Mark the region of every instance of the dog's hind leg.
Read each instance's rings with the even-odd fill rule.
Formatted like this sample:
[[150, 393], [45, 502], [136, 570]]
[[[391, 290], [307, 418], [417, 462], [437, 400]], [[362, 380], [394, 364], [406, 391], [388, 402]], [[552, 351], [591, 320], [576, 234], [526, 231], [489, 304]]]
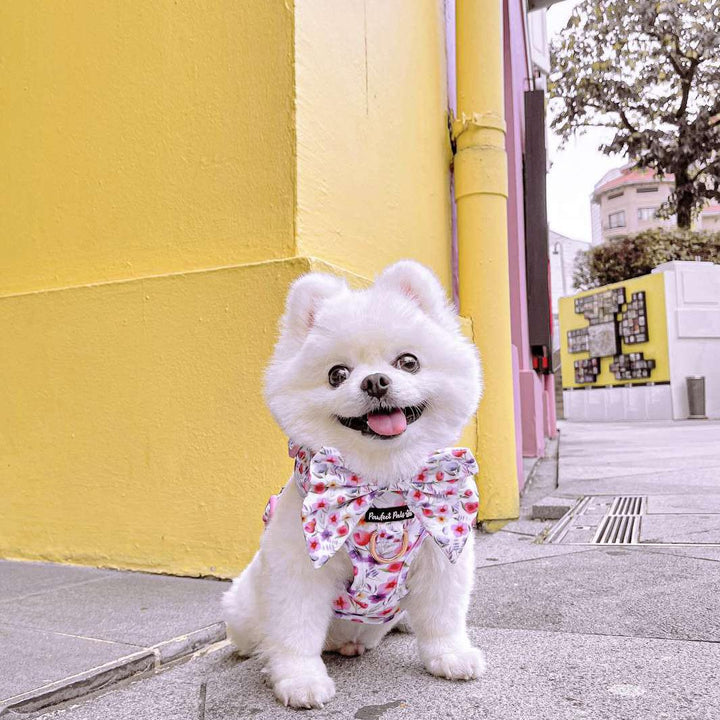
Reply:
[[258, 587], [260, 572], [260, 558], [258, 552], [251, 562], [224, 594], [222, 600], [223, 612], [227, 627], [228, 636], [241, 656], [250, 656], [257, 648], [261, 639], [261, 628], [260, 607], [258, 601]]
[[342, 655], [351, 656], [361, 655], [367, 650], [374, 649], [388, 632], [395, 626], [399, 619], [399, 617], [387, 623], [379, 624], [364, 624], [336, 618], [332, 620], [326, 639], [324, 651], [337, 652]]

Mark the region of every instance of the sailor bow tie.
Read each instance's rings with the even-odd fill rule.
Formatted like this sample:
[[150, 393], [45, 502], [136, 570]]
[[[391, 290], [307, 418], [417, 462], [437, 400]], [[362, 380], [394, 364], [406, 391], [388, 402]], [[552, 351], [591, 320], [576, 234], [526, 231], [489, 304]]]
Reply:
[[367, 533], [355, 529], [375, 500], [387, 492], [399, 493], [424, 529], [445, 553], [451, 562], [455, 562], [464, 548], [478, 508], [478, 494], [474, 477], [478, 470], [477, 464], [470, 450], [463, 448], [447, 448], [433, 453], [418, 473], [412, 479], [381, 488], [377, 484], [367, 483], [346, 467], [340, 453], [333, 448], [323, 448], [310, 459], [307, 493], [302, 505], [302, 521], [308, 552], [315, 567], [323, 566], [352, 535], [355, 543], [362, 544]]

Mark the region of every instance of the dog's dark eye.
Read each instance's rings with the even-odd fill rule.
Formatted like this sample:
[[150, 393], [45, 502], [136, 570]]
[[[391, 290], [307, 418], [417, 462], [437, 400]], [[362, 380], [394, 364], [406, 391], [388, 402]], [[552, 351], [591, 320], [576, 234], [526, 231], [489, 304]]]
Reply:
[[397, 358], [393, 363], [394, 367], [410, 373], [416, 373], [420, 370], [420, 365], [417, 357], [409, 353], [404, 353]]
[[328, 378], [329, 384], [333, 387], [337, 387], [347, 380], [351, 372], [348, 367], [341, 365], [336, 365], [331, 368], [328, 374]]

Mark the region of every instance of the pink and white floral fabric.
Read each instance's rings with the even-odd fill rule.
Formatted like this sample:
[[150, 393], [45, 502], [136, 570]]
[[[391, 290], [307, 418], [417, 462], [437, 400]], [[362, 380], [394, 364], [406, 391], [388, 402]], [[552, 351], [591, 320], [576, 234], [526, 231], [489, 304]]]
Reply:
[[[315, 567], [320, 567], [344, 546], [353, 565], [353, 580], [345, 591], [334, 600], [334, 612], [339, 617], [365, 623], [388, 622], [399, 610], [398, 603], [407, 592], [406, 580], [410, 565], [419, 547], [429, 534], [451, 562], [455, 562], [466, 544], [478, 507], [478, 495], [474, 477], [478, 468], [472, 453], [466, 448], [449, 448], [433, 453], [420, 471], [407, 480], [383, 489], [359, 477], [346, 467], [339, 452], [332, 448], [323, 448], [316, 453], [290, 442], [290, 455], [295, 458], [295, 482], [303, 495], [302, 520], [309, 556]], [[374, 522], [366, 518], [367, 509], [374, 507], [378, 509], [406, 505], [413, 514], [409, 519], [385, 522]], [[408, 544], [405, 553], [395, 561], [383, 563], [377, 561], [370, 549], [371, 541], [375, 543], [376, 556], [393, 558], [400, 552], [404, 541]]]

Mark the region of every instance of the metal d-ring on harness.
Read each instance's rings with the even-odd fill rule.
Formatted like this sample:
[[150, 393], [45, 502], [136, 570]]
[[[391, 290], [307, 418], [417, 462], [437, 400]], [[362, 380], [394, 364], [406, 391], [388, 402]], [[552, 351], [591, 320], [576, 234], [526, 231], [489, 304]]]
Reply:
[[382, 557], [377, 552], [376, 547], [377, 535], [378, 531], [376, 529], [371, 535], [369, 545], [369, 550], [370, 554], [375, 561], [380, 564], [389, 564], [398, 561], [404, 557], [407, 552], [409, 544], [409, 538], [407, 529], [403, 528], [402, 544], [400, 549], [397, 554], [389, 558]]

